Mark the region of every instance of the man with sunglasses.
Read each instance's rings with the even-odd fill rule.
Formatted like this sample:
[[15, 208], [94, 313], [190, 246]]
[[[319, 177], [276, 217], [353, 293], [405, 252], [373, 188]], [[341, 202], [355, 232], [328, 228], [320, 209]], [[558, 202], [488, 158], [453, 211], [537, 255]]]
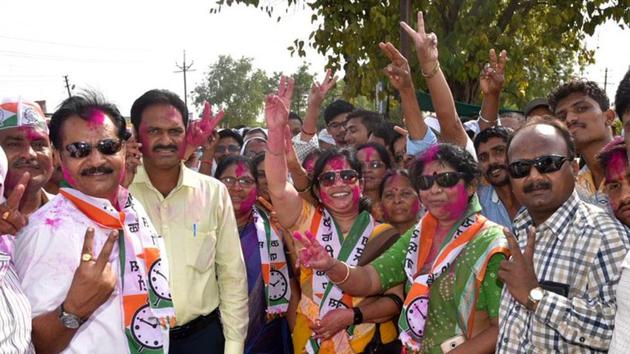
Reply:
[[615, 118], [615, 113], [610, 107], [609, 100], [605, 91], [592, 81], [578, 80], [572, 80], [556, 88], [548, 97], [549, 105], [555, 116], [565, 123], [575, 141], [577, 153], [586, 164], [580, 171], [577, 177], [577, 187], [582, 199], [603, 208], [607, 207], [607, 202], [604, 187], [604, 173], [597, 162], [597, 155], [606, 144], [612, 140], [613, 135], [611, 126]]
[[481, 213], [491, 220], [506, 227], [511, 228], [513, 219], [520, 208], [520, 204], [515, 197], [510, 182], [507, 165], [507, 142], [510, 136], [511, 131], [501, 126], [487, 128], [481, 132], [474, 138], [474, 146], [476, 151], [480, 169], [488, 185], [481, 185], [478, 189], [478, 195], [482, 209]]
[[226, 187], [218, 180], [195, 172], [187, 168], [181, 161], [185, 150], [188, 112], [184, 102], [175, 94], [166, 90], [150, 90], [136, 100], [131, 107], [131, 120], [142, 144], [143, 164], [139, 169], [130, 189], [146, 208], [158, 232], [164, 239], [171, 266], [171, 288], [177, 319], [176, 326], [171, 330], [170, 353], [206, 353], [210, 350], [217, 353], [242, 353], [247, 329], [248, 315], [246, 274], [233, 207]]
[[555, 123], [543, 121], [530, 123], [515, 133], [508, 142], [508, 169], [513, 192], [520, 203], [526, 208], [517, 215], [513, 224], [514, 235], [505, 230], [510, 244], [511, 258], [501, 264], [499, 276], [505, 285], [501, 301], [499, 337], [497, 343], [497, 353], [534, 352], [549, 352], [576, 353], [607, 350], [611, 339], [616, 306], [615, 293], [622, 262], [630, 245], [630, 233], [626, 227], [602, 209], [581, 200], [575, 188], [577, 167], [575, 160], [575, 145], [567, 129]]
[[[50, 138], [55, 148], [55, 158], [59, 161], [66, 181], [72, 188], [61, 188], [59, 194], [30, 216], [29, 223], [16, 237], [15, 250], [15, 265], [32, 308], [32, 339], [37, 351], [65, 352], [116, 353], [136, 352], [139, 348], [150, 347], [157, 353], [164, 353], [168, 346], [168, 331], [170, 320], [174, 315], [168, 282], [168, 264], [161, 239], [156, 233], [141, 205], [119, 184], [124, 178], [127, 131], [124, 118], [115, 106], [108, 103], [97, 93], [87, 92], [83, 95], [67, 98], [53, 115], [50, 125]], [[159, 303], [150, 300], [159, 299]]]

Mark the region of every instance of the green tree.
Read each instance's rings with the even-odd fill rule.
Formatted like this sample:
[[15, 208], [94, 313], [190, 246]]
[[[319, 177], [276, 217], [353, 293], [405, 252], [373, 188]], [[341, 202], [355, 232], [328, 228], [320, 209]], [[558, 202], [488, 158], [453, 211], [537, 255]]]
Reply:
[[[471, 103], [480, 103], [478, 76], [483, 65], [488, 59], [488, 49], [493, 48], [508, 50], [510, 59], [506, 74], [506, 84], [502, 98], [504, 105], [521, 106], [531, 98], [544, 95], [559, 82], [575, 75], [575, 71], [594, 61], [593, 52], [582, 46], [586, 35], [592, 34], [597, 26], [612, 18], [624, 28], [630, 21], [630, 0], [581, 0], [577, 1], [555, 0], [351, 0], [345, 1], [327, 0], [287, 0], [282, 6], [307, 6], [313, 11], [312, 22], [316, 27], [306, 42], [297, 38], [288, 50], [304, 57], [304, 47], [310, 45], [323, 55], [327, 55], [330, 67], [345, 70], [345, 97], [363, 95], [373, 98], [375, 84], [384, 78], [381, 70], [388, 63], [377, 47], [379, 41], [390, 41], [399, 47], [400, 39], [401, 2], [411, 2], [411, 25], [415, 26], [415, 12], [424, 10], [427, 30], [437, 33], [439, 40], [440, 61], [456, 100]], [[254, 0], [218, 0], [211, 12], [216, 13], [224, 6], [243, 4], [257, 7], [271, 16], [275, 16], [274, 7], [278, 2]], [[409, 59], [415, 74], [416, 87], [424, 88], [414, 54]]]
[[263, 70], [253, 68], [252, 58], [243, 57], [235, 61], [231, 56], [221, 55], [215, 64], [211, 64], [201, 84], [197, 85], [192, 92], [195, 105], [199, 107], [206, 101], [210, 102], [215, 108], [224, 110], [226, 116], [221, 124], [232, 127], [240, 124], [249, 125], [257, 125], [256, 120], [262, 111], [265, 95], [272, 90], [273, 85], [272, 81]]
[[294, 80], [294, 92], [291, 107], [291, 111], [296, 112], [302, 119], [305, 115], [307, 105], [307, 101], [314, 78], [314, 75], [309, 72], [310, 68], [310, 64], [304, 62], [292, 76]]

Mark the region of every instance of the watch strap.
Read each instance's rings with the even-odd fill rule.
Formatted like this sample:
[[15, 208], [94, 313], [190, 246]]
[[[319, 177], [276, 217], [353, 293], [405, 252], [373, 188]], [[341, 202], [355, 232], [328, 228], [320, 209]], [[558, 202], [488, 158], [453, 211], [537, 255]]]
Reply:
[[83, 319], [78, 316], [78, 315], [67, 312], [64, 307], [64, 303], [62, 302], [59, 308], [60, 309], [59, 318], [61, 319], [64, 317], [70, 317], [77, 321], [79, 324], [80, 325], [81, 325], [87, 321]]
[[353, 319], [353, 324], [356, 325], [357, 325], [363, 322], [363, 315], [359, 307], [353, 307], [354, 316]]

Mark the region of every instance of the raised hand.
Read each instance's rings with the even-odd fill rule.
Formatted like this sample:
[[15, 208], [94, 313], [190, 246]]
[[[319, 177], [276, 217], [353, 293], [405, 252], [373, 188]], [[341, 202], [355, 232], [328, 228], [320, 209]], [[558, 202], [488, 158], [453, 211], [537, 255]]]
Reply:
[[280, 82], [276, 94], [280, 99], [284, 105], [290, 111], [292, 97], [294, 88], [294, 80], [283, 75], [281, 75]]
[[420, 10], [417, 15], [417, 31], [412, 28], [406, 23], [403, 20], [400, 24], [403, 29], [410, 37], [414, 43], [417, 53], [418, 59], [421, 65], [431, 65], [438, 60], [437, 37], [434, 33], [426, 33], [424, 23], [423, 14]]
[[80, 265], [76, 270], [71, 284], [64, 302], [64, 307], [67, 312], [77, 315], [82, 319], [86, 319], [104, 303], [108, 300], [115, 287], [117, 278], [109, 262], [109, 258], [118, 239], [118, 230], [111, 231], [100, 253], [96, 259], [93, 257], [94, 239], [94, 229], [90, 227], [86, 230], [82, 251]]
[[30, 179], [30, 173], [25, 172], [20, 178], [8, 197], [7, 201], [0, 205], [0, 234], [5, 234], [16, 235], [27, 223], [27, 219], [19, 210], [21, 200]]
[[407, 60], [396, 48], [392, 43], [388, 42], [384, 43], [382, 42], [378, 44], [381, 50], [388, 58], [391, 62], [384, 70], [391, 84], [399, 91], [402, 89], [413, 89], [413, 84], [411, 76], [411, 71]]
[[333, 76], [332, 69], [327, 69], [325, 78], [321, 83], [317, 82], [314, 82], [311, 88], [308, 99], [308, 104], [317, 104], [321, 105], [326, 95], [330, 89], [334, 87], [338, 79], [337, 76]]
[[336, 261], [336, 259], [332, 258], [326, 250], [319, 243], [316, 238], [311, 232], [307, 230], [304, 236], [298, 232], [294, 232], [293, 237], [303, 245], [303, 248], [298, 250], [298, 263], [307, 268], [311, 268], [317, 270], [323, 270], [325, 271], [332, 268]]
[[513, 298], [523, 305], [527, 305], [530, 290], [538, 286], [538, 280], [535, 273], [533, 262], [533, 257], [535, 246], [536, 229], [532, 226], [528, 231], [527, 242], [525, 250], [522, 254], [515, 236], [511, 232], [504, 228], [503, 231], [507, 239], [511, 255], [509, 259], [502, 262], [498, 273], [499, 278], [504, 282]]
[[191, 122], [187, 130], [186, 140], [189, 145], [196, 147], [201, 146], [207, 143], [208, 139], [212, 134], [215, 129], [224, 117], [224, 112], [220, 111], [215, 115], [213, 115], [211, 106], [208, 102], [204, 102], [204, 108], [201, 120]]
[[501, 51], [498, 58], [494, 49], [490, 49], [489, 56], [489, 63], [486, 63], [480, 75], [480, 88], [484, 96], [491, 95], [499, 95], [503, 87], [505, 67], [508, 59], [507, 56], [507, 52], [504, 50]]
[[288, 122], [289, 107], [285, 105], [280, 97], [276, 95], [271, 94], [266, 97], [265, 110], [265, 118], [267, 125], [268, 129], [272, 130], [275, 129], [282, 129], [282, 133], [284, 134], [284, 127], [287, 126]]

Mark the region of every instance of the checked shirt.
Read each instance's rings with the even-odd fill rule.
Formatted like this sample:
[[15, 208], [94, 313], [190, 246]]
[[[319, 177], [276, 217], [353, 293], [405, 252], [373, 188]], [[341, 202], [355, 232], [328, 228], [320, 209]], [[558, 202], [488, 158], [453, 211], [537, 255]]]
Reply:
[[[581, 201], [575, 190], [567, 201], [550, 217], [536, 229], [536, 241], [533, 263], [539, 283], [553, 282], [555, 292], [546, 290], [534, 313], [517, 302], [505, 286], [502, 294], [499, 318], [499, 337], [497, 343], [497, 353], [587, 353], [607, 350], [613, 333], [616, 304], [615, 294], [620, 275], [621, 266], [630, 244], [630, 233], [624, 225], [600, 208]], [[526, 210], [522, 210], [514, 220], [514, 232], [518, 239], [520, 248], [524, 250], [527, 242], [527, 229], [534, 223]]]

